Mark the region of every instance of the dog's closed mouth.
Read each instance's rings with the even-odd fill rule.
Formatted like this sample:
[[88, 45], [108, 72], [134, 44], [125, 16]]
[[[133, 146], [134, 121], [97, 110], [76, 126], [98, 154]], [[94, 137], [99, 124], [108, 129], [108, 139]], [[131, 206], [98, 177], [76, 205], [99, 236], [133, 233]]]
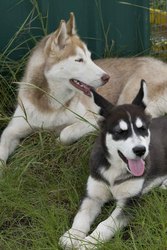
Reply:
[[145, 161], [144, 163], [143, 159], [138, 159], [132, 160], [134, 159], [127, 159], [118, 149], [118, 153], [120, 157], [127, 165], [129, 172], [133, 175], [137, 177], [138, 175], [138, 177], [143, 175], [145, 170]]
[[91, 86], [88, 85], [76, 79], [70, 79], [70, 83], [76, 88], [80, 90], [86, 95], [90, 97], [91, 95], [91, 90], [90, 92]]

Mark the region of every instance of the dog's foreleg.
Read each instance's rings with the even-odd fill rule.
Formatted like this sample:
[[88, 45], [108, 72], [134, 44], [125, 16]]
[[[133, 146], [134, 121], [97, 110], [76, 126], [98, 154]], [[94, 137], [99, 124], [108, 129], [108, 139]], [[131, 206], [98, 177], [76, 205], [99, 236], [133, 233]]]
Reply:
[[104, 221], [100, 223], [97, 227], [90, 235], [86, 237], [79, 247], [79, 249], [83, 249], [81, 250], [88, 249], [94, 249], [98, 243], [101, 243], [110, 240], [115, 234], [118, 230], [127, 225], [128, 221], [128, 217], [125, 216], [123, 209], [125, 205], [125, 201], [123, 200], [119, 200], [116, 207], [110, 216]]
[[12, 119], [6, 128], [3, 132], [1, 136], [0, 143], [0, 156], [1, 166], [6, 162], [9, 156], [14, 150], [19, 143], [20, 139], [23, 138], [32, 131], [31, 127], [30, 126], [24, 117], [22, 112], [18, 109], [21, 109], [18, 107]]
[[165, 189], [167, 189], [167, 179], [165, 179], [161, 185], [160, 188]]
[[98, 126], [96, 120], [92, 119], [88, 119], [90, 120], [80, 121], [78, 121], [73, 124], [69, 126], [68, 126], [61, 131], [60, 136], [60, 141], [64, 144], [69, 145], [75, 142], [82, 137], [87, 134], [91, 132], [95, 131]]
[[105, 184], [101, 182], [97, 181], [90, 177], [89, 177], [88, 181], [87, 190], [87, 195], [83, 200], [79, 210], [74, 219], [72, 226], [72, 228], [65, 233], [60, 239], [60, 244], [63, 248], [64, 249], [73, 249], [73, 248], [78, 246], [79, 243], [83, 241], [90, 229], [90, 227], [97, 215], [100, 213], [102, 205], [109, 200], [110, 196], [110, 193]]

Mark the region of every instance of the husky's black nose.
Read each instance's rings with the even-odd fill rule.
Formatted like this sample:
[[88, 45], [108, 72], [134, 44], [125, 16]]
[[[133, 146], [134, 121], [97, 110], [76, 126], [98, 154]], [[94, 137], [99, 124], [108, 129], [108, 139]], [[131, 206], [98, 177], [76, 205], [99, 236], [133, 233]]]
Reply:
[[110, 77], [108, 74], [104, 74], [101, 78], [101, 79], [103, 83], [103, 84], [107, 83]]
[[137, 146], [132, 149], [135, 154], [135, 155], [140, 157], [144, 155], [146, 151], [146, 148], [143, 146]]

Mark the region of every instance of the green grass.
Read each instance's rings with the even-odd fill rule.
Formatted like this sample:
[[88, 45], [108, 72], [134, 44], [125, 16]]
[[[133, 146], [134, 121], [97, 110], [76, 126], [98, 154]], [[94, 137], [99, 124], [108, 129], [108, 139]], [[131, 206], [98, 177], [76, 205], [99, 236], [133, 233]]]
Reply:
[[[79, 206], [80, 200], [84, 194], [86, 182], [89, 170], [88, 167], [89, 156], [95, 135], [91, 135], [84, 138], [72, 146], [63, 146], [58, 143], [54, 134], [46, 131], [41, 131], [36, 133], [25, 139], [21, 145], [10, 158], [9, 162], [4, 175], [0, 183], [0, 249], [15, 249], [19, 250], [28, 249], [54, 249], [59, 249], [58, 242], [59, 237], [71, 226], [72, 220]], [[133, 218], [128, 227], [121, 232], [117, 233], [114, 239], [104, 245], [98, 249], [107, 250], [111, 249], [118, 250], [124, 249], [129, 250], [142, 250], [144, 249], [167, 250], [167, 202], [165, 190], [156, 190], [151, 193], [144, 196], [139, 203], [130, 213], [133, 214]], [[100, 221], [108, 217], [114, 207], [112, 203], [103, 208], [103, 212], [96, 221]]]
[[[91, 149], [96, 136], [93, 134], [81, 139], [80, 141], [71, 146], [62, 146], [56, 139], [56, 135], [52, 132], [40, 130], [22, 141], [21, 145], [17, 149], [10, 157], [3, 176], [0, 181], [0, 250], [28, 250], [59, 250], [58, 239], [70, 226], [79, 206], [80, 201], [85, 192], [86, 182], [89, 171], [88, 165]], [[165, 190], [155, 190], [141, 199], [141, 203], [135, 206], [133, 213], [133, 219], [127, 227], [122, 231], [118, 232], [112, 240], [98, 248], [104, 250], [167, 250], [167, 202]], [[17, 34], [10, 41], [3, 53], [0, 54], [0, 95], [1, 99], [0, 110], [0, 131], [6, 126], [12, 114], [13, 108], [16, 102], [16, 91], [17, 85], [12, 83], [19, 81], [21, 75], [28, 56], [29, 52], [22, 58], [18, 62], [10, 59], [11, 49], [12, 45], [20, 34], [25, 31], [27, 23], [31, 21], [33, 16], [29, 15]], [[107, 218], [112, 211], [115, 205], [111, 204], [103, 208], [102, 213], [96, 221], [92, 228], [93, 229], [97, 223]], [[39, 12], [37, 2], [33, 1], [34, 3], [32, 13], [36, 10], [36, 16], [41, 22], [41, 27], [43, 34], [47, 33], [45, 22]], [[31, 40], [35, 43], [38, 37], [30, 37], [25, 43]], [[17, 49], [24, 44], [19, 44]], [[105, 49], [110, 51], [110, 46]]]
[[[72, 219], [74, 213], [77, 209], [81, 195], [83, 194], [88, 172], [87, 163], [90, 150], [93, 138], [87, 137], [71, 147], [63, 146], [56, 141], [56, 136], [52, 133], [44, 131], [40, 131], [25, 140], [15, 153], [10, 159], [9, 163], [4, 176], [0, 183], [0, 214], [1, 218], [0, 223], [0, 239], [1, 249], [58, 249], [58, 239], [60, 236], [69, 225], [69, 219]], [[82, 143], [86, 146], [83, 153]]]

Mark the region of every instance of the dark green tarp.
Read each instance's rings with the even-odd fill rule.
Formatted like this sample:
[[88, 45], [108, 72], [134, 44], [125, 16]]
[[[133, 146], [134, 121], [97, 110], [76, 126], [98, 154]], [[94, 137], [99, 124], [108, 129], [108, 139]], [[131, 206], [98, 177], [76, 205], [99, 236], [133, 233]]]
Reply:
[[[87, 42], [89, 48], [93, 53], [94, 57], [102, 57], [106, 51], [108, 56], [112, 46], [112, 55], [125, 56], [137, 55], [143, 53], [147, 54], [149, 50], [149, 0], [128, 0], [123, 1], [109, 0], [39, 0], [31, 0], [0, 0], [0, 51], [3, 53], [10, 40], [23, 24], [27, 17], [28, 21], [24, 27], [24, 31], [19, 34], [10, 48], [18, 46], [18, 50], [11, 54], [16, 59], [24, 54], [28, 48], [34, 46], [35, 40], [33, 43], [32, 35], [41, 36], [42, 34], [40, 21], [36, 17], [38, 8], [43, 16], [49, 16], [44, 20], [44, 24], [47, 18], [48, 25], [48, 32], [54, 31], [61, 19], [67, 20], [69, 16], [69, 12], [73, 11], [76, 17], [78, 34]], [[34, 4], [38, 4], [37, 8], [32, 11]], [[21, 46], [21, 41], [24, 44]], [[27, 40], [26, 43], [23, 41]]]

